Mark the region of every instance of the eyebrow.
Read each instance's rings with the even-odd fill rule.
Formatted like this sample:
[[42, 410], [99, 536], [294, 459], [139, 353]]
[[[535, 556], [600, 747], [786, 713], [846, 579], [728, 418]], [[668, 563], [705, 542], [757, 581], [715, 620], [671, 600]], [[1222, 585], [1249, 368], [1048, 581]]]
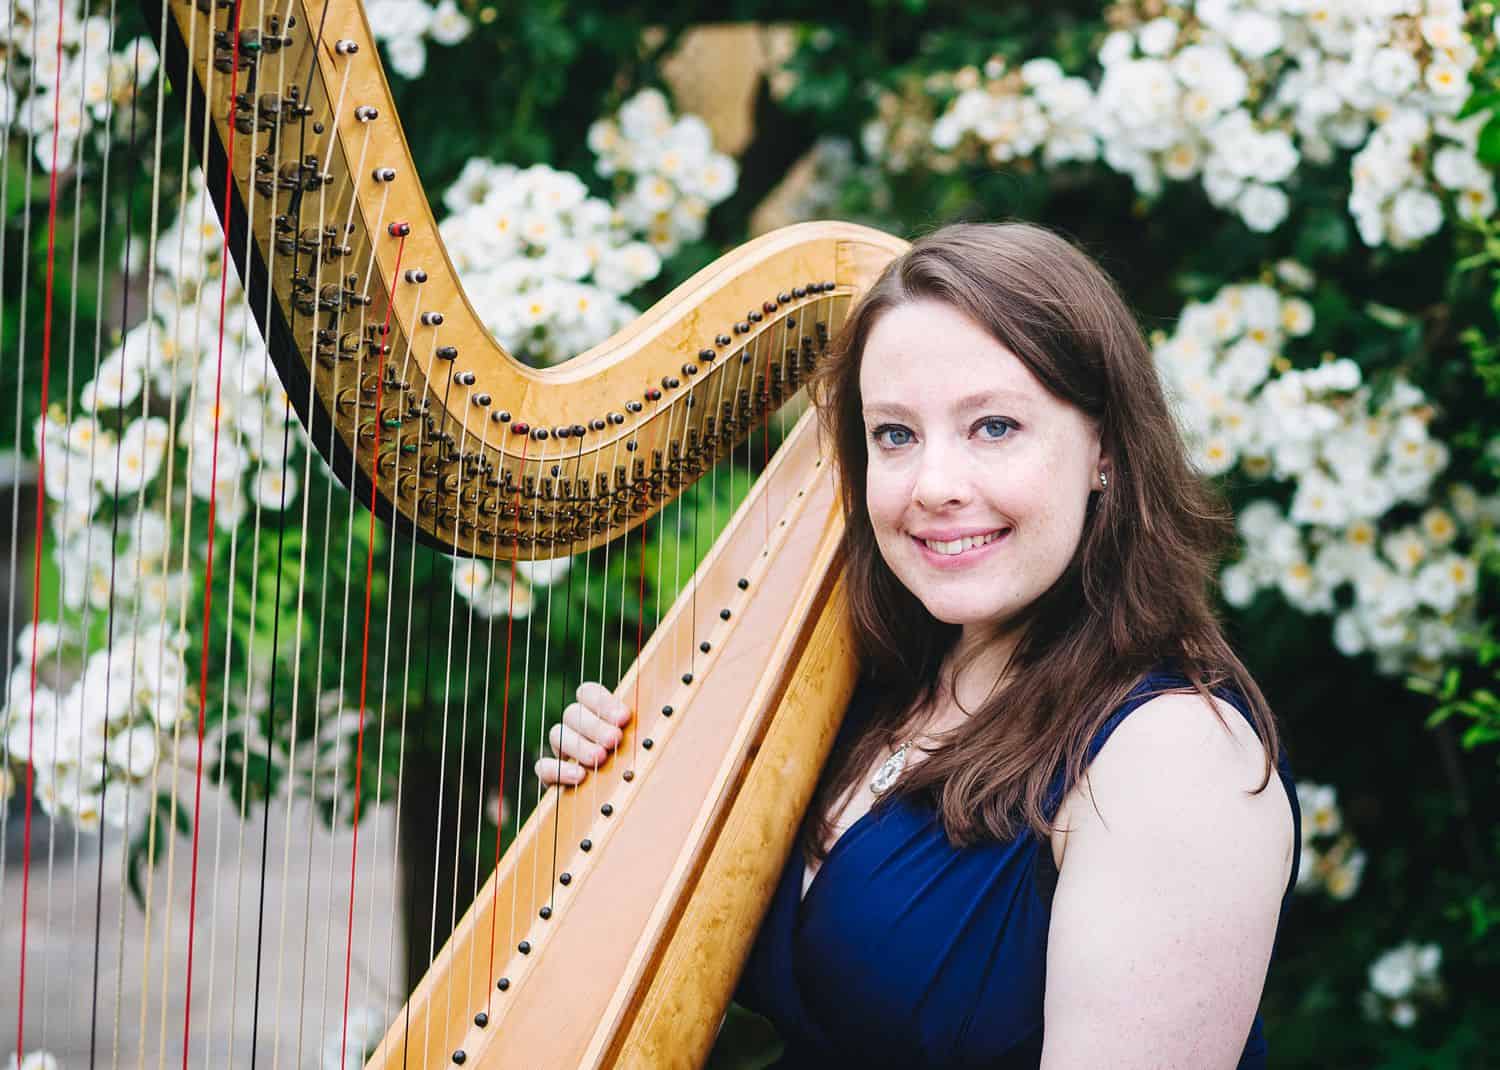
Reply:
[[[998, 391], [984, 391], [970, 394], [958, 399], [953, 405], [954, 411], [960, 411], [995, 403], [1026, 404], [1028, 400], [1025, 395], [1014, 391], [1002, 390]], [[878, 414], [888, 414], [898, 416], [911, 416], [914, 411], [907, 406], [896, 401], [866, 403], [863, 408], [864, 414], [868, 417]]]

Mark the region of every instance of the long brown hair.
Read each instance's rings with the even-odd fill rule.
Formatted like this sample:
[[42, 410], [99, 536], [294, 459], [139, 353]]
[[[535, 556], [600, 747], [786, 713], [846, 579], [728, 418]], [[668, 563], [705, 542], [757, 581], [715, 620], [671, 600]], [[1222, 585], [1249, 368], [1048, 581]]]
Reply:
[[895, 576], [880, 554], [867, 509], [865, 486], [868, 459], [859, 380], [863, 351], [873, 326], [888, 309], [918, 300], [943, 301], [990, 332], [1056, 397], [1078, 408], [1100, 429], [1102, 455], [1110, 460], [1108, 491], [1092, 493], [1079, 546], [1060, 578], [1025, 611], [1021, 637], [997, 691], [878, 801], [919, 794], [938, 806], [948, 838], [955, 846], [1013, 838], [1024, 824], [1045, 838], [1052, 828], [1045, 811], [1052, 777], [1065, 766], [1064, 793], [1079, 781], [1094, 734], [1147, 671], [1169, 656], [1201, 696], [1220, 686], [1235, 686], [1245, 698], [1266, 757], [1261, 792], [1269, 783], [1280, 746], [1276, 723], [1263, 695], [1224, 637], [1210, 598], [1218, 561], [1233, 537], [1232, 515], [1220, 495], [1192, 469], [1141, 330], [1108, 275], [1089, 256], [1047, 229], [1024, 223], [950, 225], [920, 240], [889, 265], [852, 313], [810, 386], [822, 428], [833, 446], [841, 478], [849, 604], [864, 683], [875, 698], [866, 726], [832, 755], [804, 829], [803, 849], [818, 859], [832, 832], [831, 808], [937, 694], [939, 669], [959, 637], [960, 627], [939, 622]]

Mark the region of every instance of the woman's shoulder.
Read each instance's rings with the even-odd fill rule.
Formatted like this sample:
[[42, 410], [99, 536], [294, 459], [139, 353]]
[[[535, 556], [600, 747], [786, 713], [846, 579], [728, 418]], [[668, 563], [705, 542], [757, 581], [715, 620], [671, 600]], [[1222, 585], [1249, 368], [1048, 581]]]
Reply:
[[1086, 773], [1064, 794], [1055, 824], [1062, 832], [1054, 835], [1054, 857], [1061, 867], [1069, 832], [1101, 822], [1107, 828], [1112, 814], [1130, 821], [1149, 821], [1154, 806], [1164, 816], [1189, 809], [1242, 808], [1249, 824], [1263, 826], [1269, 835], [1284, 842], [1288, 865], [1295, 834], [1295, 805], [1286, 786], [1286, 768], [1271, 776], [1264, 792], [1256, 793], [1265, 778], [1265, 747], [1250, 717], [1245, 697], [1232, 685], [1216, 686], [1205, 699], [1174, 664], [1168, 663], [1146, 673], [1092, 741]]

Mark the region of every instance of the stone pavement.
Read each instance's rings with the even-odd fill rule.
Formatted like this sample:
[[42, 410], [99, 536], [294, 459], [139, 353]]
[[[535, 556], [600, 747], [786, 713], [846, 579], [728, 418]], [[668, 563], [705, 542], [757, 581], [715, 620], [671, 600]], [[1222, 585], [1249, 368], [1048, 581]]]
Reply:
[[[104, 837], [101, 897], [94, 895], [100, 860], [100, 837], [52, 830], [44, 816], [34, 810], [27, 962], [25, 1047], [50, 1051], [64, 1070], [88, 1065], [92, 1021], [96, 1067], [182, 1067], [192, 840], [178, 836], [170, 866], [163, 860], [151, 875], [150, 941], [146, 914], [131, 896], [122, 873], [124, 842], [117, 836]], [[286, 855], [286, 804], [273, 805], [269, 844], [255, 1066], [313, 1070], [339, 1066], [352, 832], [346, 827], [331, 835], [300, 799], [291, 813], [292, 850]], [[261, 830], [258, 814], [243, 824], [224, 800], [206, 791], [201, 821], [188, 1066], [205, 1068], [250, 1067], [259, 907]], [[402, 936], [392, 855], [393, 811], [382, 807], [361, 822], [355, 924], [350, 969], [350, 1066], [357, 1066], [360, 1042], [373, 1044], [401, 1001]], [[22, 886], [21, 807], [15, 795], [9, 804], [0, 912], [0, 1067], [15, 1045]], [[89, 1014], [94, 984], [96, 901], [100, 908], [97, 1014]]]

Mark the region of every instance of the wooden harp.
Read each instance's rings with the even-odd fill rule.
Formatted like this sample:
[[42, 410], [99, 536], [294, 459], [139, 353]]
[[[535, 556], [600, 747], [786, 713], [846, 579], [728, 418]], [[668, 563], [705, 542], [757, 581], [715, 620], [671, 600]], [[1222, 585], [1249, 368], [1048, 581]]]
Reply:
[[[616, 336], [556, 368], [533, 369], [505, 354], [480, 323], [438, 236], [361, 5], [310, 0], [147, 0], [178, 116], [225, 226], [224, 250], [237, 269], [264, 342], [228, 360], [270, 360], [315, 447], [353, 497], [361, 523], [380, 521], [393, 548], [418, 544], [512, 568], [519, 562], [632, 550], [631, 535], [753, 440], [768, 450], [772, 413], [801, 409], [802, 388], [854, 300], [906, 243], [872, 230], [839, 223], [802, 224], [759, 238], [708, 266]], [[623, 675], [611, 682], [638, 714], [622, 748], [580, 788], [543, 795], [467, 907], [368, 1061], [370, 1067], [696, 1066], [706, 1057], [856, 678], [840, 585], [841, 507], [830, 458], [805, 410], [774, 456], [758, 457], [759, 477]], [[92, 995], [67, 1000], [73, 1021], [86, 1020], [88, 1063], [259, 1065], [272, 1049], [255, 1031], [205, 1043], [191, 1015], [216, 999], [202, 980], [225, 941], [208, 941], [191, 914], [163, 932], [146, 924], [144, 977], [162, 971], [162, 992], [140, 1000], [140, 1035], [122, 1043], [119, 1021], [133, 1018], [131, 1000], [110, 992], [96, 931]], [[35, 920], [42, 870], [31, 849], [37, 683], [34, 671], [29, 703], [11, 700], [8, 741], [25, 728], [25, 775], [26, 842], [0, 877], [23, 868], [15, 1022], [22, 1052], [49, 1045], [65, 1016], [39, 977], [48, 930]], [[362, 932], [393, 942], [395, 929], [364, 918], [351, 857], [345, 922], [341, 1064], [348, 1064], [349, 959]], [[200, 746], [221, 682], [205, 657], [196, 681], [197, 791], [214, 789]], [[47, 894], [66, 887], [87, 923], [95, 876], [74, 851], [76, 881], [47, 861]], [[195, 823], [176, 870], [205, 902], [213, 881]], [[373, 551], [351, 601], [365, 600], [364, 633], [342, 650], [354, 674], [356, 647], [369, 651]], [[51, 205], [90, 170], [61, 168], [53, 155]], [[46, 331], [50, 332], [54, 258], [48, 251]], [[186, 942], [187, 978], [166, 977]], [[38, 528], [57, 504], [37, 495]], [[551, 722], [571, 696], [553, 692]], [[219, 626], [205, 598], [202, 631]], [[56, 383], [53, 403], [77, 384]], [[192, 753], [192, 721], [179, 740]]]

